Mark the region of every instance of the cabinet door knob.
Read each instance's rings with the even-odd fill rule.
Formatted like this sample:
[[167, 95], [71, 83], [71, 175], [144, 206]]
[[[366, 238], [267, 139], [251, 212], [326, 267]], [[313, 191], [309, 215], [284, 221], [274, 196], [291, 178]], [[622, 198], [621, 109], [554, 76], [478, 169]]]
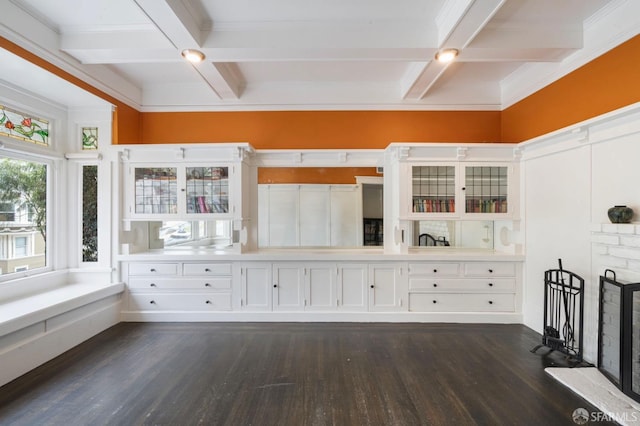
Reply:
[[150, 287], [156, 287], [156, 284], [154, 283], [150, 283]]
[[433, 269], [433, 272], [436, 273], [437, 273], [438, 270], [437, 269]]
[[433, 300], [433, 304], [436, 304], [438, 302], [435, 300]]
[[373, 284], [369, 286], [371, 287], [369, 288], [372, 288], [373, 290], [374, 286]]
[[462, 187], [463, 192], [465, 189], [466, 191], [466, 187]]
[[211, 301], [210, 300], [206, 300], [205, 304], [206, 303], [207, 304], [211, 304]]
[[156, 303], [153, 299], [152, 301], [151, 299], [150, 304], [156, 304]]
[[437, 287], [438, 286], [436, 282], [435, 284], [434, 282], [433, 287]]
[[489, 269], [488, 271], [489, 273], [493, 273], [493, 269]]
[[277, 288], [277, 284], [274, 284], [273, 287], [276, 288]]
[[211, 272], [210, 268], [205, 268], [205, 272]]
[[488, 286], [491, 287], [495, 284], [492, 283], [488, 283]]
[[493, 300], [492, 302], [491, 300], [487, 303], [492, 304], [493, 304]]
[[209, 283], [205, 283], [205, 287], [211, 287], [211, 284]]
[[150, 271], [151, 272], [156, 272], [156, 269], [155, 268], [151, 268]]

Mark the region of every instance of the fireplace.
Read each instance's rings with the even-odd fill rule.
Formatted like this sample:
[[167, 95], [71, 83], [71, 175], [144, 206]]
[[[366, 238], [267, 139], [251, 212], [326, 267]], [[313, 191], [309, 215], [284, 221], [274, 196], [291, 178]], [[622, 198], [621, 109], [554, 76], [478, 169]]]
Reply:
[[628, 284], [617, 281], [615, 273], [608, 268], [600, 279], [600, 299], [598, 345], [598, 367], [605, 376], [627, 395], [640, 402], [640, 283]]

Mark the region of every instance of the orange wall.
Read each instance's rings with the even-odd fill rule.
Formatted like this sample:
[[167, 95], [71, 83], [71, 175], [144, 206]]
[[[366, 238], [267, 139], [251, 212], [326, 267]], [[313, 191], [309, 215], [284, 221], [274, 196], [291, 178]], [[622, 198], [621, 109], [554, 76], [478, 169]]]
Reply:
[[0, 36], [0, 47], [64, 79], [89, 92], [111, 103], [115, 106], [114, 117], [114, 143], [133, 143], [141, 141], [140, 112], [123, 103], [74, 76], [37, 56], [12, 42]]
[[321, 167], [262, 167], [258, 169], [258, 184], [287, 184], [291, 183], [304, 184], [322, 183], [325, 184], [356, 184], [355, 176], [371, 176], [382, 177], [382, 175], [377, 173], [375, 167], [333, 167], [329, 168]]
[[194, 112], [142, 113], [142, 143], [248, 142], [258, 149], [308, 149], [315, 148], [338, 149], [383, 149], [391, 142], [500, 142], [500, 111], [285, 111], [281, 112]]
[[513, 142], [521, 142], [588, 119], [640, 101], [640, 34], [585, 65], [503, 111], [502, 116], [502, 141]]

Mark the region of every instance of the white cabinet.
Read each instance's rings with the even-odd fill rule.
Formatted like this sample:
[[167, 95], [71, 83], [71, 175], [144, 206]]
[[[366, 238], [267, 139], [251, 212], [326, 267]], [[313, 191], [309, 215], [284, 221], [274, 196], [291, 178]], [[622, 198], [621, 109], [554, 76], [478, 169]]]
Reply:
[[283, 311], [302, 310], [304, 307], [304, 268], [298, 263], [277, 264], [273, 264], [273, 311]]
[[127, 265], [128, 303], [128, 311], [210, 311], [231, 310], [232, 280], [232, 265], [227, 262], [132, 262]]
[[408, 210], [403, 213], [407, 217], [415, 219], [436, 218], [509, 218], [514, 216], [512, 211], [516, 208], [515, 195], [517, 190], [514, 167], [512, 163], [475, 162], [471, 163], [461, 162], [443, 163], [405, 163], [403, 167], [405, 176], [403, 180], [409, 184], [404, 204]]
[[157, 163], [145, 163], [143, 164], [129, 164], [127, 176], [127, 203], [126, 212], [128, 217], [134, 219], [165, 219], [188, 218], [231, 217], [235, 209], [233, 194], [234, 166], [215, 164], [186, 164], [176, 165]]
[[305, 269], [305, 310], [314, 311], [325, 311], [334, 310], [337, 304], [336, 295], [336, 278], [338, 274], [336, 263], [314, 263], [308, 265]]
[[337, 309], [340, 311], [367, 311], [368, 307], [368, 264], [354, 264], [346, 263], [338, 265], [336, 290], [337, 294]]
[[409, 264], [409, 310], [413, 312], [515, 312], [518, 308], [518, 282], [520, 264], [513, 262], [422, 262]]
[[272, 280], [271, 271], [272, 273], [271, 263], [265, 262], [258, 263], [244, 263], [240, 266], [241, 284], [241, 298], [240, 305], [242, 310], [257, 311], [272, 311]]
[[407, 287], [406, 274], [403, 274], [404, 263], [381, 263], [379, 264], [370, 264], [368, 273], [369, 285], [370, 289], [369, 294], [369, 310], [377, 312], [392, 311], [401, 311], [406, 310]]
[[362, 202], [361, 185], [279, 184], [259, 185], [258, 194], [258, 239], [260, 247], [291, 247], [295, 246], [310, 247], [352, 247], [362, 245]]

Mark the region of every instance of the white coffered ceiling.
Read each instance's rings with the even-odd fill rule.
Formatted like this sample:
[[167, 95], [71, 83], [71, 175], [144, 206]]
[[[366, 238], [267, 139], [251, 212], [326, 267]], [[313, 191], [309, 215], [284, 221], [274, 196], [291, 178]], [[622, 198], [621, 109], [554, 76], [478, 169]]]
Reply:
[[[506, 107], [638, 33], [640, 26], [640, 2], [634, 0], [93, 0], [1, 0], [0, 35], [24, 47], [142, 111], [313, 109], [471, 109], [498, 110]], [[442, 47], [455, 47], [461, 52], [457, 61], [447, 66], [434, 61], [434, 54]], [[184, 61], [179, 52], [188, 47], [205, 52], [206, 60], [195, 66]], [[10, 82], [12, 77], [0, 70], [0, 78]]]

